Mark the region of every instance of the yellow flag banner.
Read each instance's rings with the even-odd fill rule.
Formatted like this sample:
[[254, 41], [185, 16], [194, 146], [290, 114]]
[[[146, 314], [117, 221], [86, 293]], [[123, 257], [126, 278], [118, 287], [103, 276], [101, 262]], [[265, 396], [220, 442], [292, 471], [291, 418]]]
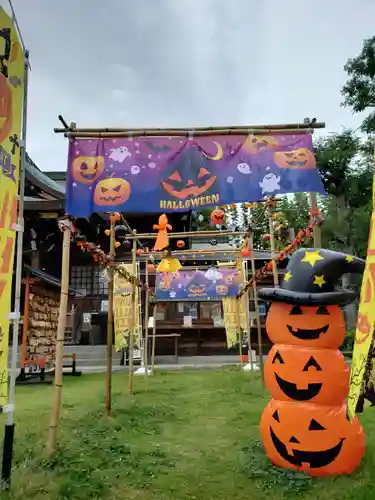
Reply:
[[348, 411], [350, 419], [354, 419], [356, 407], [361, 390], [369, 351], [372, 341], [375, 322], [375, 174], [373, 181], [373, 210], [371, 218], [365, 271], [363, 277], [355, 338], [351, 369], [350, 386], [348, 401]]
[[245, 296], [242, 296], [239, 300], [235, 297], [223, 297], [222, 300], [224, 316], [224, 323], [226, 332], [227, 342], [228, 349], [237, 346], [240, 339], [238, 334], [239, 332], [239, 328], [242, 328], [245, 332], [246, 328], [246, 305]]
[[[114, 320], [115, 342], [115, 347], [118, 352], [120, 350], [128, 345], [129, 336], [133, 326], [133, 315], [134, 313], [132, 303], [132, 285], [117, 273], [114, 274], [114, 298], [113, 302], [114, 308]], [[133, 333], [135, 346], [139, 346], [140, 342], [141, 330], [139, 314], [139, 288], [136, 286], [135, 304], [136, 302], [136, 319], [134, 331]], [[129, 273], [132, 274], [132, 264], [121, 264], [121, 267]]]
[[19, 180], [20, 153], [19, 140], [21, 135], [22, 119], [22, 110], [24, 90], [24, 54], [16, 30], [11, 19], [0, 6], [0, 407], [6, 406], [8, 397], [8, 356], [9, 318], [11, 303], [13, 269], [15, 238], [15, 225], [17, 221], [17, 200]]

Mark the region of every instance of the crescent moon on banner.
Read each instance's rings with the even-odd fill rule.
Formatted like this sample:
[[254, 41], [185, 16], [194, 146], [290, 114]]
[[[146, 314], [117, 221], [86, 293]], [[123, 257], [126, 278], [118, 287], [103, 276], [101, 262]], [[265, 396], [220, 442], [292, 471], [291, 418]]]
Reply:
[[213, 141], [217, 148], [217, 152], [215, 156], [210, 156], [205, 153], [202, 150], [202, 153], [207, 159], [216, 161], [222, 159], [223, 155], [223, 151], [222, 146], [218, 143], [214, 141]]

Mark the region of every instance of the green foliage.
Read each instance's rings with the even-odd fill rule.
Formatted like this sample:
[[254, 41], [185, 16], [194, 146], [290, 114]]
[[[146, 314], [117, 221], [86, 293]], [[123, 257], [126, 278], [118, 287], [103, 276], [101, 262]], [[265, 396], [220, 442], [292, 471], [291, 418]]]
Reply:
[[370, 109], [370, 112], [364, 120], [362, 124], [362, 130], [368, 133], [375, 132], [375, 113], [373, 110], [375, 106], [375, 36], [364, 41], [360, 54], [356, 57], [349, 59], [344, 68], [348, 75], [348, 79], [341, 91], [344, 98], [343, 105], [352, 109], [354, 113], [364, 112]]
[[59, 431], [59, 451], [54, 461], [45, 458], [45, 444], [53, 397], [53, 386], [17, 387], [17, 418], [12, 491], [0, 495], [6, 500], [118, 500], [122, 499], [137, 500], [264, 500], [285, 500], [298, 495], [306, 500], [329, 500], [336, 498], [371, 500], [375, 490], [375, 411], [369, 408], [361, 418], [367, 438], [367, 452], [362, 467], [353, 476], [319, 480], [310, 478], [300, 473], [278, 469], [269, 464], [259, 440], [259, 423], [263, 409], [269, 400], [269, 395], [262, 386], [259, 373], [243, 373], [236, 367], [220, 370], [180, 371], [167, 373], [158, 371], [152, 378], [135, 377], [133, 397], [126, 392], [125, 373], [113, 374], [113, 413], [109, 419], [105, 414], [105, 374], [85, 375], [81, 378], [64, 378], [63, 401]]
[[299, 496], [303, 492], [309, 489], [312, 484], [312, 478], [304, 473], [293, 470], [280, 469], [273, 466], [265, 455], [263, 445], [260, 441], [251, 441], [242, 451], [242, 469], [247, 476], [255, 481], [258, 488], [266, 491], [272, 490], [276, 488], [284, 492], [289, 497]]

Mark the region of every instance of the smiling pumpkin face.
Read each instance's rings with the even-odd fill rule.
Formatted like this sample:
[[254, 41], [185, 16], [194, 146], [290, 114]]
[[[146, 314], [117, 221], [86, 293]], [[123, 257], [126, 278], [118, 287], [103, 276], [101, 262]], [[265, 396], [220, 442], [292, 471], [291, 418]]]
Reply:
[[94, 196], [94, 204], [101, 206], [115, 206], [120, 205], [126, 202], [130, 196], [131, 190], [130, 184], [125, 180], [121, 178], [107, 178], [109, 179], [104, 179], [99, 182], [98, 183], [95, 189]]
[[266, 386], [272, 397], [278, 400], [285, 401], [310, 402], [326, 405], [341, 405], [347, 395], [349, 387], [349, 370], [341, 351], [328, 349], [297, 348], [285, 345], [277, 345], [272, 348], [268, 355], [265, 365], [265, 380]]
[[79, 156], [73, 160], [71, 171], [72, 171], [73, 178], [76, 182], [80, 182], [86, 184], [91, 184], [96, 181], [104, 170], [104, 157], [102, 156], [91, 157], [83, 156]]
[[272, 149], [280, 147], [280, 142], [276, 137], [269, 135], [249, 135], [246, 140], [242, 148], [247, 152], [251, 154], [255, 154], [263, 152]]
[[314, 154], [307, 148], [297, 148], [299, 149], [288, 151], [278, 151], [274, 153], [274, 159], [275, 163], [279, 168], [300, 169], [310, 169], [316, 167], [316, 162]]
[[350, 474], [360, 465], [365, 449], [365, 437], [361, 425], [356, 417], [351, 423], [346, 417], [346, 406], [323, 406], [306, 403], [294, 404], [272, 400], [264, 410], [261, 420], [260, 429], [266, 453], [270, 460], [279, 467], [295, 469], [305, 472], [312, 476], [324, 476], [346, 474]]
[[327, 348], [336, 349], [342, 344], [345, 336], [346, 330], [344, 314], [338, 305], [320, 306], [302, 306], [290, 304], [282, 302], [274, 302], [271, 305], [267, 315], [266, 324], [267, 333], [271, 341], [275, 344], [283, 344], [307, 347]]

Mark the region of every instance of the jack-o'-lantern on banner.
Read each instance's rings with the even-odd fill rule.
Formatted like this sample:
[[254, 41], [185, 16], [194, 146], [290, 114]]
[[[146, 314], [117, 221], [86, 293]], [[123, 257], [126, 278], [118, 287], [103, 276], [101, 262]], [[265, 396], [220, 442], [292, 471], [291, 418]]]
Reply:
[[72, 174], [73, 178], [76, 182], [80, 182], [86, 184], [91, 184], [96, 181], [104, 170], [104, 157], [102, 156], [89, 157], [85, 156], [78, 156], [72, 163]]
[[344, 316], [341, 307], [353, 301], [357, 297], [354, 291], [337, 289], [336, 285], [343, 274], [364, 272], [365, 261], [342, 253], [321, 249], [300, 249], [290, 258], [281, 288], [264, 288], [259, 291], [259, 298], [271, 302], [266, 321], [266, 327], [269, 338], [274, 344], [265, 363], [265, 382], [272, 398], [262, 415], [260, 429], [267, 456], [277, 466], [296, 469], [315, 476], [350, 474], [360, 465], [365, 449], [365, 437], [358, 419], [349, 421], [345, 402], [349, 388], [349, 370], [342, 354], [338, 349], [344, 339], [346, 331]]
[[128, 199], [131, 192], [131, 188], [129, 182], [121, 178], [107, 178], [98, 182], [95, 189], [94, 196], [94, 204], [101, 206], [116, 206], [124, 204]]
[[178, 156], [178, 161], [172, 162], [165, 178], [161, 182], [164, 189], [171, 197], [179, 199], [185, 199], [191, 196], [193, 197], [202, 195], [212, 188], [216, 181], [216, 176], [210, 170], [210, 160], [204, 156], [195, 148], [192, 148]]
[[315, 156], [312, 151], [307, 148], [299, 148], [299, 149], [288, 151], [278, 151], [274, 153], [274, 159], [275, 163], [279, 168], [298, 169], [311, 169], [316, 167], [316, 161]]

